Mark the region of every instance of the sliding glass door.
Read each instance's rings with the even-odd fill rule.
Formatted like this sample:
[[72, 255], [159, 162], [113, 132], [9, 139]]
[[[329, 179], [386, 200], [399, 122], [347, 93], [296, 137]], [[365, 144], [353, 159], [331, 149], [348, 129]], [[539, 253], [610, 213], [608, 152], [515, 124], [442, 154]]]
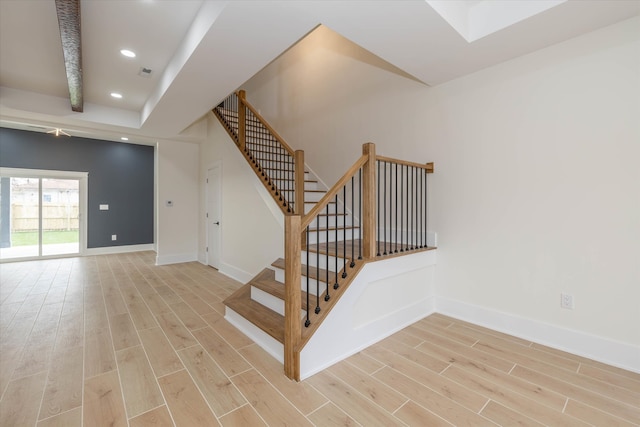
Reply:
[[82, 217], [86, 187], [86, 173], [54, 171], [38, 171], [19, 169], [9, 169], [1, 168], [0, 173], [0, 260], [31, 259], [41, 257], [68, 256], [78, 255], [83, 251], [84, 223]]

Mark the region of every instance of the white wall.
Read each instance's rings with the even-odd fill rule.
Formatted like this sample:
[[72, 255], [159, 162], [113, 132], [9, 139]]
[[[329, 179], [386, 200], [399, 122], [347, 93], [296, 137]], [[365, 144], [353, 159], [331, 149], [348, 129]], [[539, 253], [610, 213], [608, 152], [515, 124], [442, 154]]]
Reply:
[[[198, 228], [197, 224], [198, 212], [198, 164], [199, 146], [195, 144], [178, 142], [160, 142], [157, 146], [157, 195], [156, 199], [157, 207], [157, 257], [156, 261], [158, 265], [192, 261], [197, 259]], [[172, 201], [174, 206], [167, 206], [167, 201]]]
[[[257, 107], [294, 149], [305, 149], [306, 161], [330, 186], [359, 155], [362, 142], [375, 141], [379, 154], [422, 162], [435, 161], [435, 173], [430, 178], [430, 230], [438, 231], [437, 293], [448, 306], [478, 307], [480, 312], [503, 313], [505, 319], [521, 318], [541, 327], [546, 325], [612, 343], [618, 342], [640, 355], [640, 166], [640, 18], [634, 18], [433, 88], [404, 77], [326, 29], [311, 35], [244, 85], [248, 100]], [[560, 292], [574, 295], [575, 310], [560, 309]], [[578, 348], [566, 342], [565, 349]], [[479, 313], [475, 322], [485, 321]]]
[[220, 271], [242, 282], [246, 282], [284, 254], [284, 245], [283, 216], [248, 164], [217, 119], [211, 113], [206, 118], [208, 127], [207, 140], [201, 144], [199, 192], [200, 204], [198, 224], [199, 248], [199, 258], [201, 262], [206, 263], [205, 247], [207, 239], [204, 213], [206, 204], [206, 187], [205, 182], [207, 171], [215, 162], [221, 161], [222, 169], [221, 243], [221, 258]]

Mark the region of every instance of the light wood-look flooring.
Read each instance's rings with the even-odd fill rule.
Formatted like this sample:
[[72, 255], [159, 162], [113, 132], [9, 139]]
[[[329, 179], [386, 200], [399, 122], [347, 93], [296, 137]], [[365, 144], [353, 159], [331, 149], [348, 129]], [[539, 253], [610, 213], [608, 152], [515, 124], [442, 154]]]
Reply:
[[301, 383], [290, 382], [282, 373], [282, 366], [224, 320], [223, 300], [241, 285], [198, 262], [156, 267], [152, 251], [128, 254], [0, 264], [0, 426], [24, 426], [250, 426], [340, 426], [441, 426], [517, 426], [628, 426], [640, 424], [640, 375], [579, 357], [440, 315], [432, 315]]

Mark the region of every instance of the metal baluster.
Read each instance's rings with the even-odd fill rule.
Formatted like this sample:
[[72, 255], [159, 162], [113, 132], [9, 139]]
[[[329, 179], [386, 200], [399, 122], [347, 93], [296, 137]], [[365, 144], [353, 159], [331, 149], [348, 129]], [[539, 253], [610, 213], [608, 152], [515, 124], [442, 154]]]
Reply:
[[275, 146], [273, 141], [270, 135], [266, 133], [263, 127], [261, 127], [259, 133], [259, 140], [265, 142], [269, 153], [271, 173], [271, 182], [272, 188], [275, 192], [275, 196], [279, 196], [278, 180], [277, 182], [279, 170], [278, 169], [277, 154], [275, 150]]
[[424, 181], [425, 169], [421, 169], [420, 177], [421, 181], [420, 193], [421, 207], [421, 248], [427, 247], [426, 246], [425, 242], [426, 224], [424, 219], [426, 214], [426, 210], [424, 204], [423, 191], [424, 193]]
[[[287, 200], [288, 212], [292, 212], [292, 205], [294, 202], [292, 195], [293, 190], [295, 183], [293, 177], [293, 173], [294, 165], [290, 164], [288, 168], [289, 189], [287, 197]], [[287, 158], [290, 163], [293, 161], [291, 154], [287, 154]]]
[[[338, 228], [336, 225], [335, 230], [335, 237], [334, 241], [335, 249], [335, 254], [334, 258], [335, 264], [334, 276], [335, 278], [334, 289], [338, 289], [338, 275], [339, 271], [338, 266], [338, 257], [339, 253], [338, 240], [339, 235], [338, 234]], [[335, 198], [335, 214], [339, 213], [338, 202], [338, 194], [336, 191]], [[325, 301], [328, 301], [330, 297], [329, 292], [329, 285], [327, 282]], [[327, 243], [327, 250], [328, 248], [328, 241]]]
[[[286, 161], [287, 159], [287, 173], [286, 177], [287, 189], [287, 196], [285, 202], [286, 200], [287, 206], [287, 212], [291, 212], [291, 186], [293, 185], [293, 181], [290, 181], [291, 177], [291, 169], [289, 169], [293, 166], [289, 164], [289, 160], [290, 156], [288, 150], [285, 156]], [[282, 147], [282, 144], [279, 145]]]
[[309, 237], [310, 233], [309, 228], [311, 226], [307, 226], [306, 229], [306, 308], [306, 314], [305, 327], [308, 327], [310, 325], [309, 310], [310, 303], [309, 298], [310, 291], [310, 287], [309, 256]]
[[400, 241], [401, 245], [400, 248], [400, 252], [404, 252], [404, 235], [403, 231], [404, 227], [404, 187], [404, 165], [400, 165], [401, 167], [400, 180], [401, 178], [401, 190], [400, 211], [400, 215], [401, 219], [400, 226]]
[[320, 291], [319, 293], [320, 271], [319, 261], [320, 247], [320, 218], [319, 214], [316, 218], [316, 248], [317, 246], [316, 255], [316, 305], [315, 312], [317, 315], [320, 311], [319, 300]]
[[[354, 198], [354, 175], [351, 178], [351, 213], [352, 221], [351, 219], [352, 224], [351, 249], [351, 259], [350, 266], [352, 269], [355, 265], [354, 249], [355, 243], [354, 245], [355, 235], [355, 222], [353, 217], [355, 213]], [[346, 215], [343, 220], [343, 224], [347, 224]], [[339, 220], [336, 218], [336, 222]]]
[[381, 256], [380, 249], [380, 174], [380, 166], [381, 162], [377, 160], [377, 189], [376, 193], [377, 199], [377, 238], [376, 240], [377, 256]]
[[384, 218], [383, 223], [383, 228], [384, 250], [383, 255], [387, 255], [387, 231], [386, 233], [387, 225], [387, 199], [386, 195], [387, 191], [387, 163], [385, 160], [383, 171], [384, 176], [383, 183], [383, 209], [384, 213], [383, 218]]
[[395, 219], [395, 240], [394, 253], [398, 253], [398, 215], [399, 211], [398, 200], [398, 163], [395, 163]]
[[414, 179], [414, 174], [415, 168], [412, 166], [410, 169], [409, 193], [410, 194], [411, 208], [410, 212], [411, 214], [411, 230], [410, 234], [411, 238], [410, 248], [411, 250], [415, 249], [414, 244], [414, 236], [415, 232], [414, 217], [415, 204], [414, 189], [415, 182]]
[[393, 253], [393, 196], [393, 164], [391, 161], [389, 164], [389, 256]]
[[362, 258], [362, 168], [360, 168], [358, 172], [359, 172], [359, 216], [358, 214], [359, 222], [359, 232], [360, 230], [359, 237], [359, 254], [358, 259], [361, 260]]
[[425, 228], [424, 232], [425, 234], [425, 247], [428, 247], [428, 192], [428, 175], [426, 170], [425, 168], [424, 175], [424, 202], [425, 210], [424, 214]]
[[422, 169], [417, 169], [418, 177], [418, 188], [417, 193], [419, 200], [419, 204], [418, 202], [419, 209], [417, 217], [418, 219], [418, 248], [423, 248], [422, 241], [422, 231], [423, 227], [422, 214], [423, 213], [422, 208]]
[[[324, 268], [325, 279], [324, 283], [326, 283], [328, 287], [329, 285], [329, 203], [324, 207], [324, 211], [327, 216], [326, 226], [325, 229], [327, 250], [325, 252], [325, 257], [324, 264], [325, 270]], [[320, 250], [320, 243], [318, 243], [318, 250]], [[318, 291], [318, 295], [320, 294]]]
[[[347, 264], [346, 245], [347, 241], [346, 236], [347, 229], [345, 220], [342, 227], [343, 231], [343, 269], [342, 278], [347, 278]], [[346, 184], [343, 187], [343, 209], [344, 217], [346, 220], [346, 206], [347, 202], [346, 191]], [[336, 229], [339, 223], [336, 215]], [[337, 282], [334, 286], [334, 289], [337, 289]]]
[[283, 202], [283, 206], [285, 206], [286, 205], [285, 196], [283, 193], [284, 186], [283, 181], [284, 176], [285, 172], [284, 167], [285, 167], [283, 159], [282, 153], [279, 149], [277, 142], [277, 140], [272, 136], [273, 141], [278, 154], [278, 163], [280, 166], [280, 178], [279, 182], [280, 192], [280, 198], [279, 200]]
[[410, 228], [409, 221], [409, 201], [410, 197], [409, 188], [409, 166], [407, 166], [406, 173], [406, 185], [405, 187], [406, 195], [406, 246], [405, 251], [409, 251], [409, 226]]

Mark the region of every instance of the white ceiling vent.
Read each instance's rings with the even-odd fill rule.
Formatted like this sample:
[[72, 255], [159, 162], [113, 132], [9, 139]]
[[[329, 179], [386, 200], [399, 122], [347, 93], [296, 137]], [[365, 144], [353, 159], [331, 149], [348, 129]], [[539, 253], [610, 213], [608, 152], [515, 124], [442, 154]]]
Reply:
[[144, 78], [148, 78], [151, 77], [153, 71], [152, 70], [152, 69], [144, 67], [141, 67], [139, 71], [138, 75]]

